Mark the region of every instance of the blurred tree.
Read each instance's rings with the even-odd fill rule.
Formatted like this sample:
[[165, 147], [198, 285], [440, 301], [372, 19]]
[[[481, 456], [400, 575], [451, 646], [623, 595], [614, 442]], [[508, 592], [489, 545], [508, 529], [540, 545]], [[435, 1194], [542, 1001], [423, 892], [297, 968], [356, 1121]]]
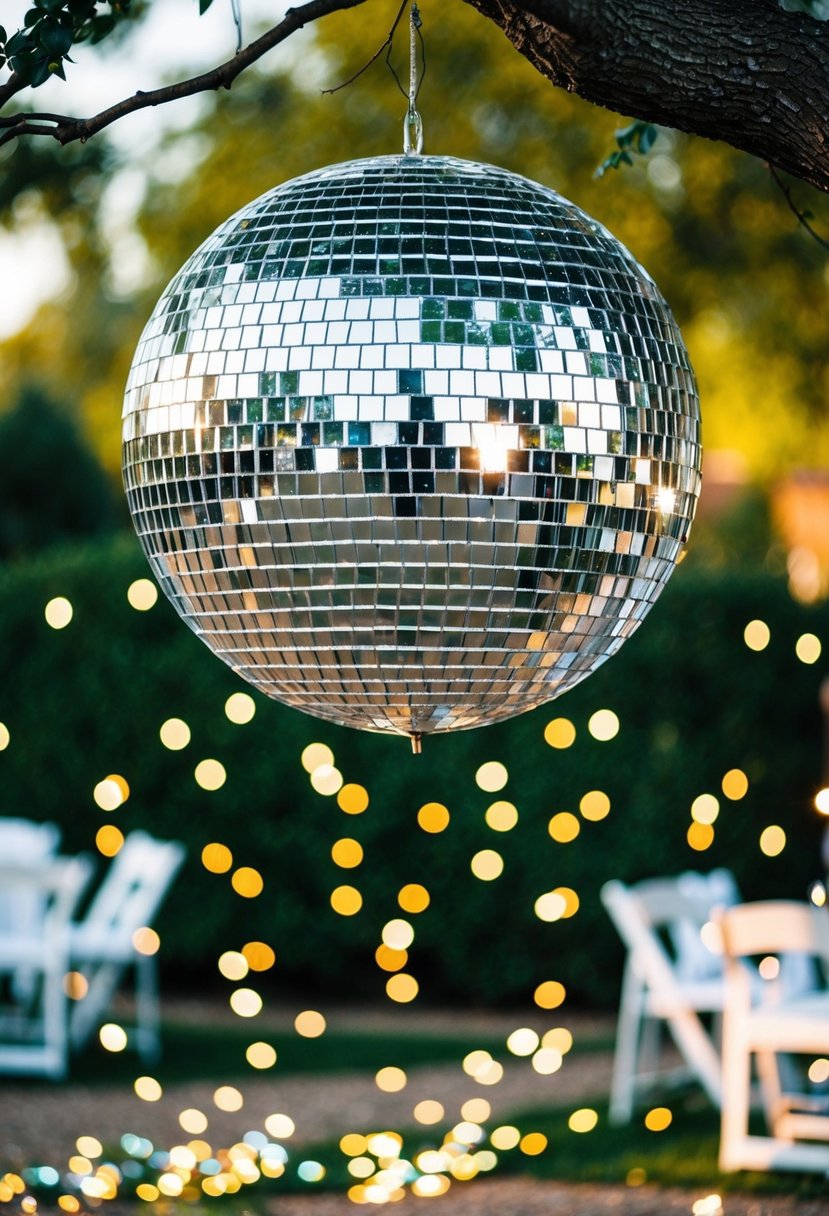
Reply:
[[0, 559], [16, 558], [68, 538], [111, 531], [115, 523], [114, 495], [108, 480], [96, 459], [82, 439], [70, 416], [35, 385], [23, 389], [14, 408], [0, 417]]

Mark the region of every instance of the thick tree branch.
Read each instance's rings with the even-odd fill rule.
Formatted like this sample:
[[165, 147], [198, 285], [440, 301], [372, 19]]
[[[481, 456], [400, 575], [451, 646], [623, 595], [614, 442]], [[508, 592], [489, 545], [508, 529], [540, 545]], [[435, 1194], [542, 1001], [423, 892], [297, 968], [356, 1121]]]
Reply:
[[[269, 51], [307, 24], [334, 12], [358, 6], [366, 0], [311, 0], [297, 8], [288, 10], [284, 19], [223, 64], [209, 71], [177, 83], [147, 92], [139, 91], [131, 97], [87, 119], [80, 119], [49, 113], [23, 113], [0, 118], [0, 128], [6, 128], [0, 136], [0, 146], [22, 135], [50, 136], [63, 145], [78, 140], [83, 141], [130, 113], [203, 92], [230, 87], [239, 75]], [[13, 75], [5, 86], [7, 98], [20, 88], [13, 86]], [[0, 106], [4, 99], [0, 90]]]
[[785, 12], [772, 0], [627, 0], [465, 0], [500, 27], [516, 48], [556, 85], [615, 112], [727, 142], [757, 156], [824, 190], [829, 190], [829, 25], [801, 13]]

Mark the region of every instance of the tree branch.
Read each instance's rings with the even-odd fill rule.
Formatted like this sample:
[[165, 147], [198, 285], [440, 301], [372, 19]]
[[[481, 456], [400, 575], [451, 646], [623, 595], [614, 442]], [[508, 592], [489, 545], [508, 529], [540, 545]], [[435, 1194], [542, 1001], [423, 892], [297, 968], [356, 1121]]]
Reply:
[[[22, 135], [50, 136], [63, 145], [79, 140], [83, 142], [106, 127], [128, 114], [184, 97], [221, 88], [230, 88], [237, 77], [265, 54], [305, 25], [331, 13], [364, 4], [367, 0], [311, 0], [299, 7], [288, 10], [283, 20], [224, 63], [209, 71], [176, 83], [147, 92], [141, 91], [87, 119], [48, 113], [21, 113], [0, 119], [0, 126], [5, 128], [0, 138], [0, 146]], [[13, 81], [13, 76], [0, 93], [0, 105], [3, 100], [3, 91], [7, 93], [6, 99], [19, 89], [8, 91]]]
[[825, 191], [829, 190], [829, 24], [802, 13], [783, 11], [774, 0], [684, 0], [681, 5], [665, 0], [465, 0], [500, 27], [519, 52], [556, 85], [618, 113], [730, 143]]

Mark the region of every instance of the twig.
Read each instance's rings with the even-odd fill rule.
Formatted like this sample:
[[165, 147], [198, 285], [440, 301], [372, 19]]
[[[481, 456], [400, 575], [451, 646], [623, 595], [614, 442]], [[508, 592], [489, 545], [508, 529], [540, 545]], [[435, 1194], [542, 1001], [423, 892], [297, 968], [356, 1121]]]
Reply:
[[367, 0], [311, 0], [300, 7], [289, 9], [282, 21], [224, 63], [209, 71], [173, 84], [145, 92], [141, 91], [87, 119], [55, 114], [21, 113], [0, 119], [0, 126], [7, 128], [0, 137], [0, 146], [22, 135], [50, 136], [62, 145], [78, 140], [83, 142], [106, 127], [128, 114], [184, 97], [221, 88], [230, 88], [235, 80], [244, 70], [305, 25], [331, 13], [359, 6]]
[[789, 188], [782, 179], [774, 165], [768, 162], [768, 168], [773, 179], [779, 188], [789, 208], [799, 223], [816, 242], [823, 248], [829, 251], [829, 241], [821, 236], [810, 223], [807, 215], [799, 209], [793, 198]]
[[403, 0], [386, 40], [363, 66], [349, 78], [333, 88], [321, 90], [323, 95], [331, 95], [351, 84], [370, 68], [387, 48], [390, 53], [394, 35], [409, 1]]

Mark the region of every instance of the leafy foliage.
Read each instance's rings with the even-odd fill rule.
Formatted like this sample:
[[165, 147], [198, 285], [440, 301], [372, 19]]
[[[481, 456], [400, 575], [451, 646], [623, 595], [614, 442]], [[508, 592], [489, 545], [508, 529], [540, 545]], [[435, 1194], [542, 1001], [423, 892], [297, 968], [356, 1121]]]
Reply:
[[70, 52], [74, 45], [86, 42], [97, 44], [112, 34], [118, 24], [131, 16], [139, 5], [133, 6], [133, 0], [107, 0], [104, 12], [98, 0], [33, 0], [33, 6], [25, 14], [22, 27], [10, 35], [0, 26], [0, 67], [8, 65], [18, 82], [34, 88], [42, 84], [53, 74], [65, 80], [64, 62], [71, 62]]
[[616, 130], [614, 134], [617, 145], [617, 149], [610, 153], [598, 167], [595, 172], [596, 177], [601, 177], [610, 169], [618, 169], [623, 165], [633, 165], [634, 155], [645, 156], [651, 151], [658, 134], [658, 129], [654, 124], [635, 119], [627, 127]]

